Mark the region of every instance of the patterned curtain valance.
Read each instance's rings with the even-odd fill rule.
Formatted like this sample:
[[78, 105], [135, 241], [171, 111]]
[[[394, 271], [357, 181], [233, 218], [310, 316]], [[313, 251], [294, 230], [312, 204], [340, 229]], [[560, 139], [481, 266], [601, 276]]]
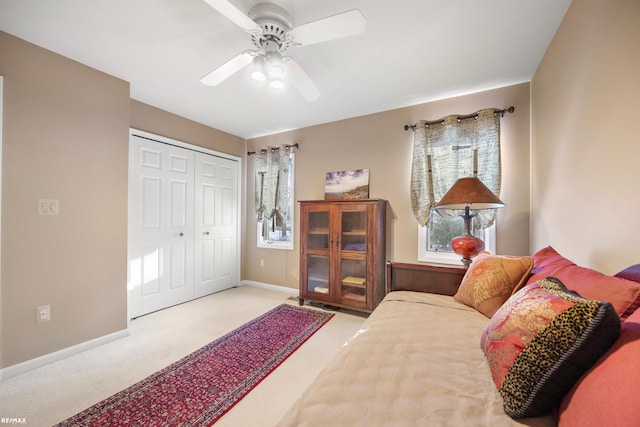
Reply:
[[[500, 139], [500, 114], [496, 114], [495, 109], [485, 109], [468, 116], [451, 115], [435, 122], [422, 121], [417, 123], [414, 129], [414, 146], [411, 179], [411, 199], [413, 212], [420, 226], [428, 225], [431, 210], [458, 178], [476, 176], [499, 198], [501, 183]], [[477, 218], [483, 228], [491, 225], [495, 219], [495, 209], [479, 213]], [[449, 212], [451, 216], [457, 212]]]
[[291, 166], [291, 154], [294, 147], [289, 145], [282, 145], [279, 147], [269, 148], [256, 153], [255, 166], [255, 205], [257, 220], [262, 222], [265, 228], [270, 221], [273, 228], [282, 225], [283, 213], [287, 211], [290, 199], [289, 194], [289, 175], [292, 171]]

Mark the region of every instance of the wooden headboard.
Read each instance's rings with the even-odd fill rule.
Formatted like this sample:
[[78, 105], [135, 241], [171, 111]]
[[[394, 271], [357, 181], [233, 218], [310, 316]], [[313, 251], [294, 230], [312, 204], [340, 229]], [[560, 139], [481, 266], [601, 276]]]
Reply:
[[388, 261], [386, 265], [386, 292], [404, 290], [434, 293], [448, 295], [454, 295], [458, 288], [466, 271], [463, 267], [445, 266], [429, 264], [421, 264], [401, 263]]

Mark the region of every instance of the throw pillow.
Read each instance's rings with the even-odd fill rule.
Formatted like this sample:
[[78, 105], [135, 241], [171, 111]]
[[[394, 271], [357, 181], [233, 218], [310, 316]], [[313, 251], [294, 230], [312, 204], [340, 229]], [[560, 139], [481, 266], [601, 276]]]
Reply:
[[622, 325], [620, 337], [611, 348], [586, 375], [580, 379], [562, 401], [558, 413], [558, 427], [583, 426], [635, 426], [639, 425], [638, 402], [638, 392], [640, 381], [640, 364], [637, 359], [640, 352], [640, 311], [635, 311]]
[[630, 266], [615, 274], [614, 277], [622, 278], [636, 282], [640, 282], [640, 264], [637, 264]]
[[559, 279], [550, 277], [524, 287], [510, 298], [495, 314], [484, 329], [481, 339], [481, 346], [488, 360], [494, 382], [502, 397], [505, 413], [513, 418], [537, 416], [551, 412], [575, 383], [614, 343], [620, 332], [620, 321], [610, 303], [584, 299], [568, 291]]
[[476, 257], [465, 274], [459, 288], [453, 298], [457, 301], [474, 308], [486, 316], [491, 317], [498, 309], [512, 294], [523, 286], [533, 266], [533, 259], [527, 256], [523, 257], [493, 255], [487, 252], [483, 252]]
[[640, 283], [618, 277], [608, 276], [591, 269], [578, 266], [561, 255], [550, 246], [539, 251], [533, 255], [534, 265], [532, 273], [527, 282], [528, 284], [533, 283], [548, 276], [559, 278], [569, 290], [578, 294], [584, 298], [611, 302], [621, 319], [624, 320], [640, 306]]

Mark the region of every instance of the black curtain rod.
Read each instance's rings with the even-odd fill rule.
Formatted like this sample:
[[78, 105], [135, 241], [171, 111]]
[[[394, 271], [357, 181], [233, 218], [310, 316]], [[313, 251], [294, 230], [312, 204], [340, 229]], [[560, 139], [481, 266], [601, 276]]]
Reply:
[[[513, 113], [516, 109], [512, 106], [508, 107], [508, 108], [500, 110], [494, 110], [494, 115], [500, 114], [502, 118], [506, 112]], [[478, 115], [476, 114], [469, 114], [471, 115], [459, 116], [457, 117], [457, 121], [460, 122], [463, 120], [472, 118], [477, 119]], [[425, 127], [436, 124], [444, 124], [444, 120], [437, 120], [435, 121], [429, 121], [425, 122]], [[406, 131], [410, 129], [414, 131], [417, 125], [415, 124], [413, 125], [404, 125], [404, 130]]]
[[[273, 152], [279, 151], [279, 147], [271, 147], [267, 149], [261, 149], [260, 152], [262, 154], [266, 154], [269, 149]], [[295, 143], [291, 145], [285, 145], [285, 148], [289, 149], [293, 147], [297, 149], [298, 147], [299, 149], [299, 143]], [[254, 151], [250, 151], [246, 153], [248, 154], [246, 155], [252, 155], [257, 153]]]

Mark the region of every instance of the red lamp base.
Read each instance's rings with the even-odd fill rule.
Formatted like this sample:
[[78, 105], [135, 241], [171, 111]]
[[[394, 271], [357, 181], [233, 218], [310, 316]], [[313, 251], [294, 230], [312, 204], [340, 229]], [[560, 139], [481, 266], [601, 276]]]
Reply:
[[462, 262], [467, 269], [472, 262], [472, 258], [479, 254], [485, 248], [484, 242], [480, 239], [471, 235], [463, 235], [454, 238], [451, 242], [451, 247], [454, 253], [462, 256]]

